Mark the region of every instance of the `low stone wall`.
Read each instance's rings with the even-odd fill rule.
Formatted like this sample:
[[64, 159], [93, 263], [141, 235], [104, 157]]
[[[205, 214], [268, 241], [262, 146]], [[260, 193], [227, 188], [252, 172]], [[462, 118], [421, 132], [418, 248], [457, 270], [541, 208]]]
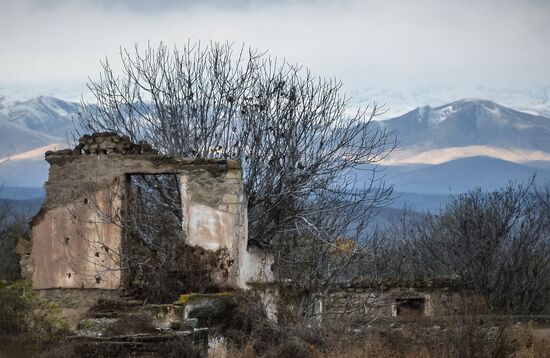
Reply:
[[392, 280], [370, 281], [359, 282], [346, 286], [336, 285], [317, 295], [314, 309], [315, 313], [321, 316], [325, 315], [342, 314], [351, 316], [358, 315], [374, 319], [388, 317], [431, 317], [450, 316], [463, 314], [467, 309], [469, 314], [475, 309], [481, 312], [485, 307], [482, 299], [461, 288], [454, 280], [443, 279], [441, 280], [400, 281]]
[[322, 307], [321, 312], [328, 313], [360, 314], [372, 317], [393, 317], [406, 315], [419, 316], [444, 316], [448, 315], [459, 314], [464, 306], [464, 302], [468, 298], [465, 294], [457, 292], [444, 290], [421, 290], [410, 288], [397, 288], [382, 292], [373, 291], [369, 288], [350, 288], [339, 291], [333, 291], [319, 297], [320, 303]]

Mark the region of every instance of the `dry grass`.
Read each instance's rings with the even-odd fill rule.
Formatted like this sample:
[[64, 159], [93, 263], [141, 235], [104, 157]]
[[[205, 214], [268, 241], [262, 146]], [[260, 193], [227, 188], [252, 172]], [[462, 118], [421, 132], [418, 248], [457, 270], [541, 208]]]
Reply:
[[506, 357], [541, 358], [550, 356], [550, 340], [537, 338], [532, 329], [524, 325], [512, 325], [508, 322], [498, 322], [498, 326], [473, 318], [467, 319], [462, 317], [451, 322], [445, 327], [435, 330], [429, 328], [421, 329], [417, 325], [411, 329], [386, 332], [374, 332], [354, 341], [346, 340], [333, 346], [325, 357], [404, 357], [419, 358], [423, 357], [444, 358], [464, 358], [468, 357], [489, 358]]
[[358, 335], [344, 334], [345, 330], [336, 330], [329, 328], [323, 332], [317, 332], [324, 335], [318, 340], [323, 344], [316, 344], [309, 342], [302, 338], [292, 338], [284, 342], [275, 342], [260, 353], [251, 342], [240, 346], [233, 345], [223, 350], [223, 355], [213, 353], [210, 358], [219, 358], [223, 357], [234, 358], [275, 357], [347, 358], [381, 357], [396, 358], [406, 357], [411, 358], [544, 358], [550, 357], [550, 337], [538, 337], [531, 328], [521, 325], [506, 325], [500, 328], [491, 328], [490, 334], [485, 327], [473, 326], [458, 320], [450, 326], [439, 332], [431, 332], [414, 329], [376, 331]]

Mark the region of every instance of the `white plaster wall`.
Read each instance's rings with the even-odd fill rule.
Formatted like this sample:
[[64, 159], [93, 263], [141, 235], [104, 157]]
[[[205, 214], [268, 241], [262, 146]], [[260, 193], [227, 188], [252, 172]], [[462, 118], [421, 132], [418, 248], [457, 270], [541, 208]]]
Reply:
[[231, 253], [237, 246], [235, 234], [236, 219], [235, 215], [201, 204], [190, 202], [187, 207], [188, 217], [186, 221], [188, 242], [190, 245], [199, 246], [209, 250], [216, 251], [222, 248], [227, 248]]
[[274, 281], [274, 277], [272, 269], [272, 265], [274, 264], [274, 257], [269, 253], [261, 251], [251, 246], [248, 250], [244, 249], [242, 256], [240, 270], [240, 287], [246, 287], [250, 284], [255, 283], [269, 283]]
[[[230, 171], [222, 177], [212, 177], [210, 173], [205, 171], [200, 173], [183, 173], [179, 175], [180, 189], [183, 215], [182, 222], [182, 227], [186, 235], [189, 244], [213, 251], [227, 249], [231, 263], [230, 270], [229, 284], [241, 287], [241, 266], [243, 262], [242, 252], [245, 251], [247, 236], [246, 206], [243, 194], [242, 182], [240, 178], [240, 172]], [[190, 175], [193, 175], [193, 185], [189, 185]]]

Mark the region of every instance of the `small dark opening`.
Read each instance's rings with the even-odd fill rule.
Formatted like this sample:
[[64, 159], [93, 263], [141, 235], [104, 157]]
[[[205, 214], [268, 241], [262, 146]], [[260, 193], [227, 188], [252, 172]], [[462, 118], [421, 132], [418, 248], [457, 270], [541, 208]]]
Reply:
[[408, 297], [406, 298], [398, 298], [395, 300], [397, 311], [397, 316], [411, 317], [418, 316], [423, 316], [425, 308], [425, 298], [421, 297]]

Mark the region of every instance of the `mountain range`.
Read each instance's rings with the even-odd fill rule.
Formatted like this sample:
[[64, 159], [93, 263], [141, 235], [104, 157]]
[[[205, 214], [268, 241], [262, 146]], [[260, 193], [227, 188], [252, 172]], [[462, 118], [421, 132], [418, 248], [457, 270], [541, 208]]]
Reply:
[[[437, 210], [454, 195], [478, 187], [484, 190], [492, 190], [504, 186], [511, 181], [527, 182], [536, 174], [536, 183], [543, 184], [550, 181], [550, 118], [540, 115], [540, 111], [522, 112], [487, 100], [475, 99], [465, 99], [434, 107], [423, 106], [393, 118], [375, 122], [379, 126], [396, 134], [399, 148], [381, 163], [386, 183], [393, 184], [397, 193], [393, 207], [412, 206], [420, 210]], [[43, 160], [43, 154], [47, 150], [64, 148], [72, 138], [73, 120], [79, 108], [78, 104], [51, 97], [39, 97], [24, 101], [12, 101], [0, 96], [0, 185], [5, 187], [0, 193], [0, 197], [15, 199], [32, 199], [34, 195], [40, 195], [42, 186], [47, 177], [48, 164]]]
[[[505, 186], [511, 182], [526, 183], [533, 179], [539, 186], [550, 182], [550, 118], [537, 114], [526, 113], [503, 106], [487, 100], [475, 99], [464, 99], [435, 107], [427, 106], [419, 107], [400, 116], [377, 122], [379, 126], [395, 134], [398, 141], [398, 148], [382, 162], [386, 182], [391, 184], [403, 195], [396, 202], [433, 210], [437, 210], [452, 196], [478, 187], [484, 190], [493, 190]], [[409, 198], [408, 203], [404, 198]]]

